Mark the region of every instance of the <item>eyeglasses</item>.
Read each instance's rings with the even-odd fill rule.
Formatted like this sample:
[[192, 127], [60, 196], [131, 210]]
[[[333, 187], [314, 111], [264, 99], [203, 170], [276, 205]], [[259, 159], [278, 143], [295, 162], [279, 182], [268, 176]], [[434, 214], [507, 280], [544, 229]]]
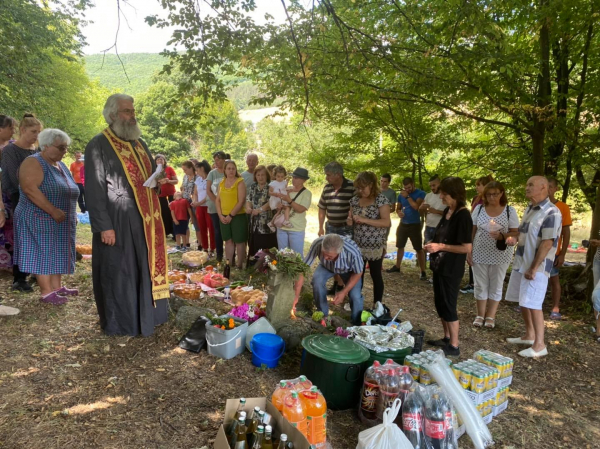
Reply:
[[485, 196], [488, 198], [494, 198], [498, 197], [502, 195], [502, 193], [498, 192], [496, 193], [487, 193]]
[[68, 145], [61, 145], [59, 146], [55, 145], [51, 145], [54, 147], [58, 149], [62, 152], [64, 152], [68, 151], [69, 147]]
[[123, 113], [129, 115], [135, 115], [136, 112], [135, 109], [122, 109], [124, 110], [120, 110], [117, 112]]

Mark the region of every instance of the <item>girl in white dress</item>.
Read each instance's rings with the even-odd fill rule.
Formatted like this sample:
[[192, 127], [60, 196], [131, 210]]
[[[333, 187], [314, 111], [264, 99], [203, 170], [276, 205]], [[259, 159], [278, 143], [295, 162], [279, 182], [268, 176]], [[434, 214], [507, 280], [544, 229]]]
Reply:
[[285, 218], [283, 225], [286, 227], [293, 227], [289, 221], [291, 207], [288, 203], [272, 194], [287, 194], [288, 190], [287, 171], [283, 166], [279, 165], [273, 169], [273, 173], [275, 180], [270, 182], [269, 187], [269, 194], [270, 196], [269, 203], [272, 210], [278, 209], [282, 205], [282, 212]]

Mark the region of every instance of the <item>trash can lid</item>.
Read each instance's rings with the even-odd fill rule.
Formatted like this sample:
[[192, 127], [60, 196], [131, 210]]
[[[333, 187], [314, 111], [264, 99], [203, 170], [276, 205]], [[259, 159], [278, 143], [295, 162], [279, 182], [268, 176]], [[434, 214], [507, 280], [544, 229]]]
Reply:
[[346, 338], [330, 335], [313, 334], [305, 337], [302, 341], [303, 348], [308, 352], [318, 357], [335, 363], [354, 364], [362, 363], [369, 359], [370, 355], [368, 350], [353, 341]]

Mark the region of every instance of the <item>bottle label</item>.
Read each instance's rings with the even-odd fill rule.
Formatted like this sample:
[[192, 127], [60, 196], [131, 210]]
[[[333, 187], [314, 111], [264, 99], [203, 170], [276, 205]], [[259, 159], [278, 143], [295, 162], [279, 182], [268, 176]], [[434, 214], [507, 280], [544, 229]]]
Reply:
[[303, 419], [305, 420], [290, 423], [299, 430], [304, 436], [308, 438], [307, 432], [308, 428], [308, 423], [307, 419]]
[[379, 396], [380, 390], [378, 385], [365, 382], [363, 389], [363, 393], [361, 403], [361, 407], [364, 412], [370, 413], [375, 412], [376, 408], [377, 397]]
[[453, 426], [452, 412], [450, 411], [449, 411], [445, 413], [445, 426], [446, 430], [452, 430]]
[[425, 431], [427, 436], [432, 439], [441, 439], [445, 438], [445, 421], [434, 421], [427, 419], [425, 421]]
[[323, 414], [322, 416], [309, 416], [307, 419], [307, 438], [312, 447], [317, 448], [326, 447], [326, 423], [327, 415]]
[[382, 397], [383, 403], [383, 407], [384, 411], [385, 409], [393, 407], [394, 402], [396, 398], [397, 398], [399, 394], [397, 393], [389, 393], [382, 391], [380, 393]]
[[423, 426], [422, 417], [420, 413], [403, 413], [402, 417], [403, 429], [406, 431], [417, 432], [421, 432]]

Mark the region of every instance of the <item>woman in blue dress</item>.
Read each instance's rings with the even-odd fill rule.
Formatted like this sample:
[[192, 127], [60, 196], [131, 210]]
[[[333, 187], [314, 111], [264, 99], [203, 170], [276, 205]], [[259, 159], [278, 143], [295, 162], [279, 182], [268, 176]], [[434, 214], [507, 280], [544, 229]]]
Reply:
[[73, 274], [75, 268], [76, 210], [79, 189], [66, 165], [61, 161], [68, 149], [71, 140], [66, 133], [57, 129], [46, 129], [39, 134], [39, 143], [41, 151], [27, 158], [22, 164], [19, 171], [19, 179], [21, 198], [15, 211], [15, 232], [18, 237], [14, 255], [15, 261], [23, 271], [37, 275], [37, 282], [40, 287], [42, 302], [57, 305], [67, 302], [66, 296], [77, 295], [79, 291], [62, 286], [62, 274]]

